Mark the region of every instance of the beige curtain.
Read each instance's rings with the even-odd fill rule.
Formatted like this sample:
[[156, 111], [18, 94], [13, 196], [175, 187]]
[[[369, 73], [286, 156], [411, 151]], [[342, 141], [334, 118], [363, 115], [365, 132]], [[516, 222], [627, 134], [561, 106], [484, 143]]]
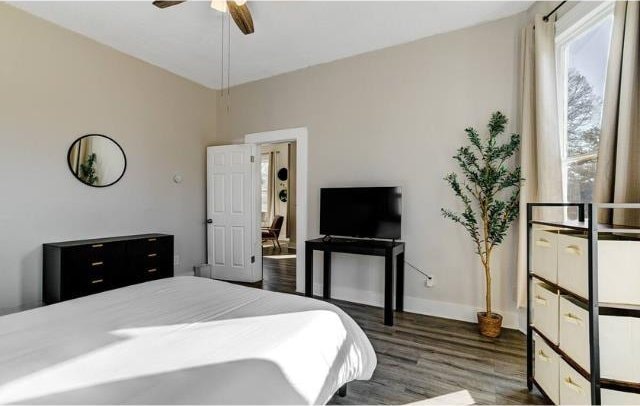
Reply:
[[265, 159], [268, 165], [267, 184], [267, 211], [262, 213], [262, 222], [263, 226], [270, 226], [273, 218], [274, 204], [274, 163], [273, 152], [265, 152], [261, 154], [261, 165], [264, 165]]
[[268, 221], [270, 227], [275, 215], [275, 209], [276, 189], [275, 185], [277, 181], [276, 180], [276, 171], [275, 167], [276, 165], [275, 154], [273, 151], [269, 153], [269, 172], [268, 193], [269, 197], [268, 210]]
[[297, 175], [296, 170], [297, 166], [296, 143], [289, 143], [288, 146], [289, 155], [288, 162], [289, 173], [288, 182], [288, 187], [287, 218], [287, 236], [291, 245], [295, 244], [296, 240], [296, 208], [297, 204], [296, 187]]
[[[521, 148], [521, 159], [522, 175], [525, 180], [521, 186], [518, 235], [517, 270], [518, 276], [517, 291], [518, 307], [526, 306], [527, 260], [527, 239], [526, 204], [530, 202], [562, 202], [562, 185], [560, 143], [558, 122], [555, 53], [555, 22], [544, 22], [542, 16], [536, 16], [535, 25], [531, 24], [523, 29], [521, 39], [521, 114], [520, 118], [522, 143]], [[538, 213], [546, 218], [562, 214], [549, 210]]]
[[[639, 49], [640, 45], [640, 5], [635, 1], [615, 3], [613, 27], [604, 97], [602, 127], [599, 148], [594, 198], [595, 202], [634, 203], [640, 202], [640, 55]], [[614, 224], [640, 226], [640, 210], [616, 210], [615, 213], [601, 213], [600, 221]]]

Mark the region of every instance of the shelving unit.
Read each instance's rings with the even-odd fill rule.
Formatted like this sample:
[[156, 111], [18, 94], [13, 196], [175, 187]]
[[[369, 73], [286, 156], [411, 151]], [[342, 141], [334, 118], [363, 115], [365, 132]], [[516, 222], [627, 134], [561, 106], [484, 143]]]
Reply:
[[[535, 386], [553, 403], [577, 403], [581, 400], [596, 405], [602, 404], [602, 390], [608, 390], [606, 403], [640, 403], [640, 380], [637, 373], [624, 372], [637, 378], [631, 381], [601, 377], [601, 357], [608, 366], [612, 365], [611, 354], [618, 356], [621, 349], [606, 347], [619, 327], [638, 326], [637, 337], [632, 334], [618, 338], [631, 348], [640, 348], [640, 320], [640, 284], [623, 290], [620, 302], [613, 294], [618, 290], [611, 288], [625, 281], [612, 279], [611, 274], [618, 267], [610, 265], [637, 256], [640, 260], [640, 228], [621, 227], [596, 223], [598, 211], [604, 209], [640, 209], [640, 204], [528, 203], [527, 208], [528, 239], [527, 274], [527, 379], [529, 391]], [[571, 221], [547, 221], [533, 218], [533, 212], [536, 207], [577, 208], [579, 219]], [[599, 240], [606, 255], [621, 252], [620, 258], [600, 258], [604, 265], [603, 279], [599, 280]], [[575, 339], [575, 331], [587, 330], [575, 313], [587, 315], [588, 333], [584, 338], [587, 342]], [[538, 350], [539, 359], [548, 363], [540, 366], [540, 376], [536, 375], [536, 354], [533, 343], [540, 337], [539, 346], [551, 354]], [[605, 332], [606, 340], [601, 340], [600, 324], [602, 316], [609, 327]], [[590, 385], [588, 399], [579, 384], [582, 377]], [[560, 376], [562, 368], [578, 375], [577, 379]], [[577, 348], [584, 348], [588, 344], [588, 357], [581, 357], [582, 352]], [[628, 354], [640, 370], [640, 357], [634, 360], [634, 354]], [[640, 262], [637, 262], [637, 271], [632, 278], [640, 278]], [[533, 308], [539, 309], [538, 324], [534, 319]], [[585, 276], [588, 285], [580, 289], [580, 281]], [[628, 272], [631, 267], [623, 262], [620, 268]], [[569, 402], [563, 401], [562, 389], [574, 392], [564, 392]], [[608, 302], [598, 301], [602, 292]], [[633, 323], [627, 319], [614, 319], [618, 317], [633, 318]], [[544, 387], [553, 389], [554, 393], [547, 393]], [[634, 303], [624, 303], [631, 296]], [[557, 388], [553, 383], [557, 376]], [[534, 289], [539, 293], [534, 297]], [[537, 237], [534, 245], [534, 232]]]

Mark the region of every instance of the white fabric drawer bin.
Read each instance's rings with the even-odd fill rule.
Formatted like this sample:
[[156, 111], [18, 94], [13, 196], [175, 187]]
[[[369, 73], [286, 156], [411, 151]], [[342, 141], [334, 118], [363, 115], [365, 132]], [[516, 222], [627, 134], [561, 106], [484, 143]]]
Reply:
[[559, 364], [560, 358], [558, 354], [553, 351], [539, 335], [535, 333], [533, 334], [535, 355], [534, 368], [534, 378], [546, 394], [555, 404], [559, 404]]
[[588, 298], [588, 239], [580, 236], [576, 236], [561, 234], [558, 237], [558, 284], [562, 287], [584, 298]]
[[560, 404], [565, 405], [591, 405], [591, 387], [590, 382], [577, 372], [568, 364], [564, 360], [560, 359], [559, 362], [559, 380]]
[[[560, 296], [559, 303], [560, 312], [559, 313], [559, 347], [578, 364], [587, 371], [590, 371], [589, 340], [589, 314], [587, 310], [580, 307], [571, 301], [565, 296]], [[600, 348], [606, 345], [601, 341]]]
[[631, 393], [625, 392], [606, 389], [601, 389], [601, 401], [602, 405], [640, 405], [640, 394], [636, 393]]
[[599, 321], [600, 359], [601, 377], [629, 382], [640, 382], [640, 318], [613, 316], [600, 316]]
[[[640, 244], [639, 240], [630, 240], [614, 235], [600, 235], [598, 242], [598, 300], [602, 303], [611, 303], [640, 305]], [[559, 234], [558, 239], [558, 284], [564, 288], [588, 300], [588, 238], [583, 235], [577, 235]]]
[[533, 229], [532, 233], [531, 246], [532, 257], [531, 258], [531, 271], [535, 274], [553, 283], [557, 282], [558, 251], [557, 250], [558, 236], [557, 231], [547, 231], [539, 229]]
[[553, 343], [558, 345], [558, 323], [559, 297], [558, 293], [553, 291], [550, 285], [533, 278], [533, 325]]
[[623, 240], [614, 236], [607, 235], [600, 238], [598, 242], [598, 272], [599, 302], [609, 303], [628, 304], [640, 305], [640, 241], [636, 240]]

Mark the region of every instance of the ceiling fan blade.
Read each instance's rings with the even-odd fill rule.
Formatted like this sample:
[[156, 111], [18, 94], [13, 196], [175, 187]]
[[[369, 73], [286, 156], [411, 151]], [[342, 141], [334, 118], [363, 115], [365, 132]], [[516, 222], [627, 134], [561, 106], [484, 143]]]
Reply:
[[153, 5], [154, 5], [157, 7], [162, 9], [179, 4], [185, 2], [183, 1], [153, 1]]
[[250, 34], [254, 32], [254, 27], [252, 17], [249, 9], [246, 3], [241, 5], [237, 5], [235, 1], [227, 1], [228, 10], [233, 19], [240, 30], [246, 35]]

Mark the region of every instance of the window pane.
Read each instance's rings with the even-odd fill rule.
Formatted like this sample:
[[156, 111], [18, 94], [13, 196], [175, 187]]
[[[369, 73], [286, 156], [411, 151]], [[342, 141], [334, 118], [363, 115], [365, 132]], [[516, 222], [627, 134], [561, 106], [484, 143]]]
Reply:
[[584, 161], [570, 163], [567, 168], [567, 200], [570, 202], [588, 202], [592, 200], [594, 183], [596, 171], [596, 159], [592, 158]]
[[612, 23], [612, 15], [608, 15], [578, 36], [568, 41], [563, 55], [566, 68], [565, 84], [566, 118], [566, 128], [563, 157], [564, 161], [566, 200], [572, 202], [591, 202], [596, 168], [596, 160], [601, 130], [603, 99], [608, 58]]
[[608, 17], [581, 36], [571, 42], [568, 48], [567, 106], [567, 157], [596, 153], [600, 134], [602, 111], [602, 106], [611, 29], [612, 17]]

